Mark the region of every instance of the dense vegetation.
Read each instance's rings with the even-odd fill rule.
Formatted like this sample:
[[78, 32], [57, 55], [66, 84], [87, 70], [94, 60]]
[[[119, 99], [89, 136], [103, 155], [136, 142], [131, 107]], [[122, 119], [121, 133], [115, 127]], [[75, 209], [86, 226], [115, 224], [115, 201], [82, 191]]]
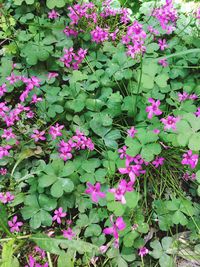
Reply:
[[1, 255], [0, 266], [57, 267], [89, 266], [114, 267], [159, 266], [163, 267], [184, 266], [184, 260], [200, 265], [200, 165], [199, 161], [200, 141], [200, 87], [199, 82], [200, 44], [199, 40], [200, 10], [195, 3], [174, 3], [170, 0], [162, 1], [135, 1], [116, 0], [96, 1], [48, 0], [44, 1], [32, 0], [8, 0], [2, 2], [0, 8], [0, 41], [1, 45], [0, 84], [0, 118], [1, 122], [0, 169], [0, 239]]

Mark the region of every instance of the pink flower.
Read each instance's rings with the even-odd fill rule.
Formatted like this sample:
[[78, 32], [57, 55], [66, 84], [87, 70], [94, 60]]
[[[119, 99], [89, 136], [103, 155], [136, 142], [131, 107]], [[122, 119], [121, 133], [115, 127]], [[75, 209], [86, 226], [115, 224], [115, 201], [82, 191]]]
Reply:
[[168, 65], [168, 63], [166, 59], [164, 58], [165, 59], [161, 59], [157, 62], [164, 67], [167, 67]]
[[158, 167], [163, 165], [164, 164], [164, 160], [166, 160], [162, 157], [158, 157], [158, 155], [156, 158], [152, 163], [157, 169]]
[[7, 92], [6, 85], [5, 83], [1, 85], [0, 88], [0, 97], [1, 97]]
[[149, 253], [149, 250], [145, 247], [141, 247], [139, 250], [139, 254], [138, 252], [139, 256], [143, 257]]
[[10, 140], [12, 138], [16, 138], [16, 135], [12, 133], [12, 128], [7, 128], [9, 129], [4, 129], [4, 132], [1, 136], [1, 137], [7, 139], [5, 140]]
[[59, 74], [55, 72], [50, 72], [49, 71], [48, 76], [49, 81], [50, 79], [58, 77]]
[[56, 19], [61, 15], [53, 9], [53, 11], [52, 9], [49, 13], [48, 11], [48, 18], [51, 19]]
[[1, 203], [6, 204], [13, 201], [15, 197], [9, 192], [5, 192], [7, 193], [0, 193], [0, 202], [3, 202]]
[[132, 127], [127, 131], [128, 135], [129, 136], [133, 138], [134, 138], [134, 137], [137, 132], [138, 131], [134, 128], [136, 127]]
[[5, 168], [0, 168], [0, 174], [2, 175], [6, 175], [7, 173], [7, 169]]
[[126, 157], [126, 152], [127, 148], [128, 147], [124, 146], [122, 148], [118, 150], [118, 153], [120, 153], [120, 158], [123, 159]]
[[112, 226], [104, 229], [103, 232], [104, 234], [109, 235], [113, 235], [114, 237], [114, 238], [118, 240], [119, 236], [118, 232], [124, 230], [126, 227], [126, 225], [122, 217], [118, 217], [114, 223], [113, 218], [113, 214], [111, 217], [110, 215], [110, 219]]
[[189, 95], [187, 92], [183, 92], [183, 94], [179, 93], [178, 94], [178, 98], [180, 102], [184, 101], [188, 99]]
[[184, 165], [190, 165], [190, 166], [193, 170], [196, 166], [198, 162], [198, 156], [199, 158], [198, 154], [194, 154], [193, 155], [192, 150], [188, 150], [187, 152], [183, 154], [183, 158], [181, 162]]
[[63, 236], [69, 240], [72, 240], [75, 235], [76, 235], [70, 227], [66, 230], [63, 230]]
[[35, 93], [32, 97], [32, 99], [31, 103], [35, 104], [36, 103], [41, 102], [43, 99], [41, 97], [37, 97], [37, 96]]
[[146, 107], [146, 112], [148, 112], [148, 119], [152, 119], [152, 118], [154, 114], [157, 115], [161, 115], [162, 113], [162, 112], [159, 108], [160, 104], [160, 100], [155, 101], [154, 99], [150, 98], [149, 97], [148, 102], [152, 104], [151, 106]]
[[142, 170], [142, 166], [139, 164], [134, 165], [130, 165], [130, 164], [129, 160], [126, 160], [126, 167], [124, 168], [119, 168], [119, 172], [123, 174], [128, 174], [132, 183], [134, 184], [136, 179], [136, 176], [138, 176], [143, 173], [144, 173], [146, 172]]
[[198, 107], [196, 112], [195, 113], [196, 116], [199, 117], [200, 117], [200, 107]]
[[115, 199], [115, 200], [119, 201], [123, 204], [126, 204], [125, 194], [126, 192], [130, 192], [133, 191], [133, 182], [126, 182], [126, 180], [122, 179], [119, 183], [118, 188], [111, 188], [109, 191], [109, 192], [114, 193]]
[[43, 260], [46, 256], [46, 254], [44, 250], [37, 246], [34, 247], [34, 248], [37, 254], [38, 253]]
[[155, 134], [159, 134], [160, 132], [160, 130], [158, 129], [154, 129], [153, 131]]
[[158, 44], [161, 50], [164, 51], [166, 47], [167, 49], [168, 46], [166, 42], [166, 39], [158, 39]]
[[11, 149], [11, 146], [9, 145], [5, 145], [7, 146], [0, 146], [0, 159], [6, 156], [9, 156], [9, 151], [7, 151]]
[[55, 126], [51, 126], [49, 132], [49, 133], [52, 137], [53, 141], [54, 140], [58, 137], [56, 136], [62, 136], [61, 130], [64, 128], [64, 125], [59, 125], [57, 122]]
[[36, 141], [34, 142], [38, 142], [39, 140], [43, 140], [42, 141], [47, 139], [42, 135], [45, 135], [45, 131], [41, 131], [40, 133], [37, 129], [32, 131], [34, 132], [32, 133], [35, 133], [31, 135], [31, 139], [32, 138]]
[[187, 172], [185, 173], [184, 173], [182, 178], [186, 181], [190, 180], [194, 181], [196, 178], [196, 174], [194, 173], [190, 174]]
[[108, 245], [103, 245], [101, 246], [100, 246], [99, 250], [103, 255], [108, 249]]
[[164, 128], [164, 130], [168, 130], [171, 129], [175, 131], [176, 131], [176, 123], [181, 119], [178, 117], [168, 116], [165, 120], [163, 117], [160, 121], [165, 125]]
[[104, 42], [104, 41], [108, 40], [109, 36], [108, 31], [107, 29], [103, 29], [98, 26], [96, 26], [96, 28], [92, 31], [91, 32], [92, 41], [98, 43]]
[[21, 222], [17, 222], [18, 217], [16, 216], [14, 216], [12, 220], [8, 221], [8, 224], [10, 228], [10, 230], [12, 233], [15, 232], [19, 232], [20, 231], [20, 227], [24, 224]]
[[61, 218], [65, 217], [67, 214], [66, 212], [63, 212], [63, 208], [61, 207], [59, 208], [57, 208], [59, 209], [54, 211], [53, 221], [57, 221], [58, 224], [61, 224]]
[[100, 197], [101, 198], [105, 198], [106, 194], [102, 192], [101, 191], [101, 185], [100, 183], [96, 183], [95, 185], [90, 184], [92, 183], [87, 182], [87, 187], [88, 187], [85, 191], [85, 193], [91, 195], [91, 198], [93, 202], [98, 203]]

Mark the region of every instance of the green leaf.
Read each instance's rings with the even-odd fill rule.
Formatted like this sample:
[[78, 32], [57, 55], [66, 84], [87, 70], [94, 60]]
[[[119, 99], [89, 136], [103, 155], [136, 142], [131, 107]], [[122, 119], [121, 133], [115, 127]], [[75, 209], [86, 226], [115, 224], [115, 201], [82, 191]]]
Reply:
[[57, 255], [61, 255], [63, 253], [63, 249], [62, 251], [61, 246], [65, 246], [67, 248], [74, 249], [72, 250], [77, 251], [80, 253], [87, 253], [98, 252], [99, 248], [99, 247], [87, 242], [79, 240], [67, 240], [63, 238], [55, 237], [56, 238], [51, 238], [44, 234], [39, 234], [41, 233], [34, 235], [32, 235], [31, 240], [35, 242], [39, 247], [46, 251]]
[[159, 262], [160, 266], [165, 267], [175, 267], [175, 265], [174, 261], [172, 257], [166, 254], [163, 254], [159, 260]]
[[135, 191], [131, 191], [133, 192], [127, 192], [125, 195], [126, 203], [128, 207], [132, 209], [136, 207], [138, 204], [138, 203], [140, 196], [139, 192]]
[[73, 162], [70, 162], [70, 161], [66, 163], [62, 171], [61, 176], [61, 177], [65, 177], [71, 175], [73, 172], [74, 174], [75, 168]]
[[166, 74], [160, 74], [155, 77], [155, 82], [156, 82], [158, 86], [162, 88], [167, 86], [167, 81], [169, 78], [170, 77]]
[[95, 158], [91, 158], [91, 159], [83, 161], [82, 166], [81, 164], [82, 169], [86, 171], [88, 173], [92, 173], [96, 170], [95, 169], [99, 167], [101, 163], [99, 159]]
[[43, 176], [39, 178], [39, 186], [43, 188], [47, 187], [53, 184], [57, 179], [57, 178], [56, 176], [52, 174], [53, 175], [43, 175]]
[[14, 246], [15, 241], [16, 240], [12, 239], [6, 243], [3, 244], [2, 255], [1, 263], [1, 267], [18, 267], [20, 266], [18, 261], [16, 257], [13, 256], [14, 252]]
[[152, 252], [150, 253], [153, 258], [158, 259], [162, 256], [163, 252], [162, 246], [161, 245], [159, 241], [158, 240], [154, 240], [154, 241], [150, 243], [150, 245], [153, 250], [154, 251], [150, 251]]
[[115, 141], [121, 138], [121, 136], [120, 131], [116, 129], [117, 130], [113, 130], [111, 131], [107, 134], [106, 135], [104, 138], [105, 145], [110, 148], [117, 149], [118, 147], [118, 143]]
[[98, 236], [100, 235], [102, 230], [100, 226], [97, 224], [93, 224], [89, 225], [86, 229], [84, 233], [84, 235], [86, 238], [89, 237]]
[[190, 136], [188, 147], [192, 150], [196, 150], [194, 151], [200, 150], [200, 133], [198, 132], [199, 133], [195, 133]]
[[57, 205], [57, 201], [54, 199], [49, 197], [44, 194], [40, 194], [38, 199], [40, 207], [45, 210], [48, 211], [50, 211], [55, 209]]

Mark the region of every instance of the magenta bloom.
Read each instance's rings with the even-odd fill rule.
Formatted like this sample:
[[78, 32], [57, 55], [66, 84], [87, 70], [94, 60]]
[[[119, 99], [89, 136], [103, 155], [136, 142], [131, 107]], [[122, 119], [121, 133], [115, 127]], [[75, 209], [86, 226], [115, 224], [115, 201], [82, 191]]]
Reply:
[[183, 94], [179, 93], [178, 94], [178, 98], [180, 102], [184, 101], [188, 99], [189, 95], [187, 92], [183, 92]]
[[16, 136], [16, 135], [12, 133], [12, 128], [7, 128], [9, 129], [4, 129], [4, 132], [1, 136], [1, 137], [7, 139], [5, 140], [10, 140], [11, 138], [15, 138]]
[[134, 137], [137, 132], [137, 131], [134, 126], [132, 127], [128, 130], [127, 129], [128, 136], [132, 137], [133, 139]]
[[105, 41], [108, 40], [109, 36], [108, 31], [107, 29], [103, 29], [97, 26], [92, 32], [91, 30], [91, 34], [92, 40], [93, 42], [100, 43]]
[[120, 153], [120, 158], [123, 159], [126, 157], [126, 152], [127, 148], [128, 147], [124, 146], [122, 148], [118, 150], [119, 155]]
[[43, 99], [41, 97], [37, 97], [37, 96], [35, 93], [32, 97], [32, 99], [31, 103], [35, 104], [42, 101]]
[[6, 175], [7, 173], [7, 169], [5, 168], [0, 168], [0, 174], [2, 175]]
[[104, 229], [103, 232], [104, 234], [109, 235], [113, 235], [115, 239], [118, 239], [119, 237], [118, 231], [121, 231], [125, 229], [126, 227], [126, 225], [122, 217], [118, 217], [114, 223], [113, 219], [113, 215], [109, 217], [111, 218], [110, 219], [112, 226]]
[[196, 116], [199, 117], [200, 117], [200, 107], [198, 107], [196, 112], [195, 113]]
[[183, 155], [183, 158], [181, 162], [184, 165], [188, 165], [193, 169], [195, 168], [198, 162], [198, 158], [199, 158], [198, 154], [194, 154], [193, 155], [192, 150], [188, 150], [186, 154], [185, 152]]
[[108, 191], [114, 194], [115, 198], [115, 200], [119, 201], [123, 204], [126, 204], [125, 194], [126, 192], [130, 192], [133, 191], [133, 182], [126, 182], [126, 180], [122, 179], [119, 183], [118, 188], [112, 188]]
[[53, 9], [53, 11], [52, 9], [49, 13], [48, 11], [48, 18], [51, 19], [56, 19], [61, 15]]
[[103, 245], [101, 246], [100, 246], [99, 250], [103, 255], [108, 249], [108, 245]]
[[59, 74], [55, 72], [49, 72], [48, 74], [48, 78], [49, 80], [53, 78], [56, 78]]
[[1, 85], [0, 88], [0, 97], [1, 97], [7, 92], [6, 85], [5, 83]]
[[12, 147], [9, 145], [5, 145], [7, 146], [0, 146], [0, 159], [6, 156], [9, 156], [9, 151]]
[[165, 120], [163, 117], [160, 121], [164, 124], [164, 130], [168, 130], [171, 129], [175, 131], [176, 129], [176, 123], [181, 119], [178, 117], [168, 116]]
[[64, 125], [59, 125], [57, 122], [55, 126], [51, 126], [49, 132], [49, 133], [52, 137], [53, 141], [54, 140], [58, 137], [56, 136], [62, 136], [61, 130], [64, 128]]
[[61, 218], [65, 217], [67, 214], [66, 212], [63, 212], [63, 208], [61, 207], [59, 208], [57, 208], [59, 209], [54, 211], [53, 221], [57, 221], [58, 224], [61, 224]]
[[14, 198], [14, 194], [13, 196], [10, 192], [5, 192], [7, 193], [0, 193], [0, 202], [2, 202], [4, 204], [8, 203], [13, 201], [15, 197]]
[[101, 186], [100, 183], [96, 183], [95, 185], [90, 184], [92, 183], [87, 182], [87, 186], [89, 187], [85, 190], [85, 193], [91, 195], [91, 198], [93, 202], [97, 203], [99, 200], [99, 198], [105, 198], [106, 194], [100, 191], [101, 190]]
[[152, 163], [157, 169], [158, 167], [163, 165], [164, 164], [164, 160], [166, 160], [162, 157], [158, 157], [158, 155], [156, 158]]
[[138, 255], [139, 253], [139, 256], [143, 257], [149, 253], [149, 250], [145, 247], [141, 247], [139, 250]]
[[32, 133], [35, 133], [31, 135], [31, 139], [32, 138], [36, 141], [34, 142], [38, 142], [39, 140], [43, 140], [42, 141], [47, 139], [42, 135], [45, 135], [45, 131], [41, 131], [40, 133], [37, 129], [32, 131], [34, 132]]
[[168, 46], [165, 39], [158, 39], [158, 44], [161, 50], [163, 51], [166, 50], [164, 49], [168, 47]]
[[128, 174], [132, 183], [134, 184], [136, 179], [136, 176], [138, 176], [143, 173], [144, 173], [146, 172], [142, 170], [142, 166], [138, 164], [134, 165], [129, 165], [129, 161], [127, 159], [126, 161], [126, 167], [124, 168], [119, 168], [119, 172], [123, 174]]
[[164, 58], [165, 59], [161, 59], [157, 62], [164, 67], [167, 67], [169, 65], [166, 59]]
[[17, 222], [18, 217], [16, 216], [14, 216], [12, 220], [8, 221], [8, 224], [10, 228], [10, 230], [12, 233], [15, 232], [19, 232], [20, 231], [20, 227], [24, 224], [21, 222]]
[[72, 240], [75, 235], [76, 235], [70, 227], [66, 230], [63, 230], [63, 236], [69, 240]]
[[150, 98], [149, 97], [148, 102], [152, 104], [151, 106], [146, 107], [146, 112], [148, 112], [148, 119], [152, 119], [152, 118], [154, 114], [157, 115], [161, 115], [162, 113], [162, 112], [159, 108], [160, 104], [160, 100], [155, 101], [154, 99]]

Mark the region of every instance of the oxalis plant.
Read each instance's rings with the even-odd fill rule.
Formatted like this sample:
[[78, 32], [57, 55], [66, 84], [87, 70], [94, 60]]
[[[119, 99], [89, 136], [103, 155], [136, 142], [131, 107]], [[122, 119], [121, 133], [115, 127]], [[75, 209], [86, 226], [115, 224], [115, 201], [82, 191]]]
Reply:
[[159, 266], [163, 267], [184, 266], [186, 261], [196, 265], [200, 264], [200, 206], [199, 202], [200, 190], [200, 166], [199, 161], [200, 139], [200, 109], [199, 102], [200, 94], [199, 77], [200, 47], [199, 42], [200, 10], [195, 3], [174, 3], [170, 0], [162, 1], [140, 1], [136, 3], [123, 0], [89, 1], [51, 0], [44, 1], [30, 0], [9, 0], [0, 2], [0, 52], [1, 56], [0, 73], [0, 118], [1, 122], [0, 169], [0, 247], [1, 253], [0, 266], [5, 267], [17, 266], [36, 267], [84, 267], [88, 266], [115, 267]]

